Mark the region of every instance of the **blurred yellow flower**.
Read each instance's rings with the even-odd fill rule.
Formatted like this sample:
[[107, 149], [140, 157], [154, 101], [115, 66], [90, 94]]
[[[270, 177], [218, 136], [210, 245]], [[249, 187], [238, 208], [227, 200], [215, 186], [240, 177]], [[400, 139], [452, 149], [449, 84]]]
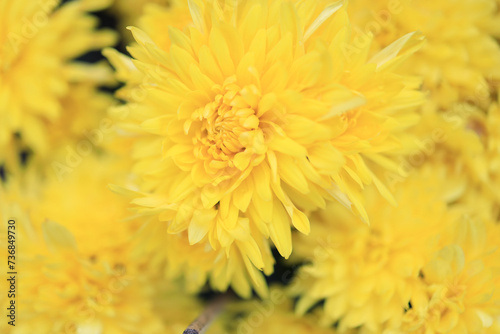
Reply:
[[431, 98], [438, 106], [445, 109], [457, 101], [473, 102], [484, 108], [491, 102], [490, 87], [500, 81], [500, 47], [490, 33], [500, 30], [496, 0], [460, 0], [456, 1], [440, 0], [424, 0], [414, 1], [410, 0], [388, 1], [351, 0], [349, 9], [358, 33], [366, 38], [366, 34], [375, 34], [375, 50], [385, 47], [398, 35], [418, 30], [422, 32], [427, 40], [426, 45], [403, 66], [407, 73], [422, 76], [424, 80], [424, 89], [429, 90]]
[[[61, 182], [56, 174], [51, 174], [38, 184], [38, 197], [30, 202], [30, 212], [35, 228], [39, 228], [45, 219], [59, 222], [71, 231], [75, 236], [81, 253], [94, 260], [103, 257], [112, 261], [125, 257], [131, 241], [138, 227], [138, 221], [125, 219], [130, 215], [127, 209], [127, 201], [111, 192], [108, 188], [109, 183], [126, 182], [128, 164], [120, 159], [106, 156], [96, 157], [88, 156], [73, 171], [68, 173]], [[32, 183], [29, 191], [33, 191], [34, 186]], [[95, 242], [96, 238], [100, 242]]]
[[[263, 238], [270, 238], [282, 256], [288, 257], [292, 250], [290, 223], [301, 232], [309, 233], [309, 221], [303, 211], [325, 206], [325, 199], [336, 199], [368, 221], [360, 193], [365, 184], [374, 183], [385, 197], [392, 200], [391, 195], [368, 166], [376, 164], [393, 167], [387, 155], [403, 148], [404, 132], [417, 121], [413, 110], [424, 99], [418, 90], [419, 80], [396, 74], [393, 69], [421, 45], [422, 37], [411, 32], [367, 61], [368, 46], [359, 48], [351, 38], [349, 21], [342, 3], [308, 1], [288, 2], [262, 0], [254, 1], [228, 2], [223, 6], [217, 1], [189, 1], [192, 22], [181, 30], [171, 27], [151, 36], [136, 28], [131, 28], [138, 45], [129, 48], [133, 61], [111, 49], [104, 52], [117, 69], [117, 77], [127, 84], [118, 95], [129, 103], [113, 111], [123, 119], [127, 130], [137, 134], [133, 154], [137, 162], [134, 171], [143, 178], [133, 202], [143, 214], [154, 214], [168, 224], [168, 233], [186, 233], [190, 244], [207, 244], [214, 250], [224, 249], [230, 259], [233, 245], [259, 269], [270, 262], [261, 246]], [[169, 33], [170, 45], [156, 45], [154, 36]]]
[[[134, 237], [138, 227], [137, 220], [124, 220], [128, 216], [126, 200], [112, 193], [107, 187], [108, 183], [126, 180], [127, 162], [106, 156], [98, 158], [88, 157], [70, 174], [61, 182], [56, 175], [48, 174], [42, 180], [38, 173], [29, 168], [23, 178], [13, 177], [0, 188], [0, 213], [3, 223], [13, 216], [18, 222], [17, 242], [18, 246], [17, 259], [19, 285], [16, 300], [22, 315], [15, 328], [0, 326], [1, 333], [88, 333], [177, 333], [196, 316], [202, 305], [194, 298], [180, 292], [180, 286], [172, 280], [160, 279], [150, 269], [149, 260], [136, 252], [137, 244]], [[1, 247], [6, 249], [3, 224], [1, 233]], [[3, 306], [7, 296], [2, 295], [0, 302]], [[54, 223], [55, 218], [63, 224]]]
[[431, 259], [422, 269], [422, 281], [421, 290], [412, 296], [412, 308], [404, 315], [402, 328], [405, 332], [430, 334], [437, 333], [488, 333], [490, 328], [494, 326], [498, 327], [498, 320], [500, 316], [500, 252], [498, 248], [500, 240], [500, 227], [499, 223], [485, 222], [474, 217], [465, 217], [449, 228], [442, 236], [442, 248], [436, 251]]
[[324, 300], [322, 323], [329, 326], [337, 322], [339, 331], [361, 327], [366, 333], [381, 333], [385, 329], [400, 328], [403, 320], [404, 310], [412, 299], [413, 293], [420, 283], [419, 275], [422, 268], [433, 253], [440, 232], [459, 218], [459, 211], [447, 209], [445, 198], [447, 193], [446, 183], [440, 181], [440, 176], [431, 173], [424, 175], [414, 175], [398, 186], [395, 196], [399, 206], [393, 207], [388, 205], [373, 191], [367, 193], [367, 210], [372, 218], [371, 226], [367, 226], [336, 203], [312, 215], [313, 225], [311, 235], [307, 237], [297, 234], [294, 240], [297, 260], [308, 263], [301, 269], [291, 291], [300, 296], [297, 308], [298, 314], [304, 314], [307, 310], [320, 301]]
[[108, 6], [109, 1], [80, 0], [65, 4], [58, 8], [59, 1], [52, 0], [38, 1], [21, 0], [15, 2], [0, 0], [0, 7], [0, 97], [0, 164], [6, 164], [14, 170], [19, 150], [32, 150], [38, 157], [45, 158], [55, 149], [60, 148], [68, 140], [85, 137], [83, 132], [93, 126], [104, 114], [105, 109], [112, 103], [110, 97], [96, 91], [99, 85], [111, 83], [113, 79], [110, 71], [104, 63], [92, 65], [71, 60], [89, 51], [112, 45], [116, 39], [116, 34], [109, 30], [96, 30], [97, 20], [87, 12]]
[[78, 252], [74, 236], [62, 226], [48, 220], [42, 227], [44, 241], [21, 236], [17, 228], [18, 245], [22, 243], [22, 252], [18, 253], [16, 264], [19, 268], [17, 288], [19, 292], [16, 298], [18, 312], [22, 312], [15, 327], [10, 326], [5, 333], [37, 333], [42, 334], [77, 333], [141, 333], [145, 330], [149, 333], [165, 333], [162, 322], [151, 312], [150, 297], [145, 293], [144, 284], [139, 277], [126, 272], [123, 265], [117, 264], [111, 266], [104, 262], [93, 262]]

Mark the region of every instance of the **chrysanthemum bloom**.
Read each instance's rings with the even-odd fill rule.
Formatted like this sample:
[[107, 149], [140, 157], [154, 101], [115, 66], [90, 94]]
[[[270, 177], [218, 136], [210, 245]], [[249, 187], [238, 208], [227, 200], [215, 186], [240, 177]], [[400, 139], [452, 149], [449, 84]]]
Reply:
[[[374, 51], [383, 48], [398, 34], [420, 29], [426, 37], [427, 43], [416, 55], [407, 61], [401, 70], [405, 73], [417, 74], [423, 77], [423, 89], [428, 91], [430, 98], [420, 112], [423, 117], [415, 132], [419, 139], [409, 154], [402, 159], [399, 165], [408, 172], [416, 170], [429, 161], [437, 169], [447, 168], [448, 172], [447, 177], [470, 188], [482, 188], [480, 195], [490, 202], [494, 196], [489, 189], [496, 189], [493, 170], [498, 169], [485, 152], [490, 151], [489, 137], [495, 137], [496, 130], [489, 133], [487, 124], [490, 120], [488, 109], [495, 100], [495, 96], [500, 80], [500, 47], [493, 37], [500, 29], [496, 0], [460, 0], [452, 2], [444, 0], [403, 1], [379, 1], [352, 0], [349, 7], [353, 22], [359, 35], [374, 34]], [[391, 172], [382, 180], [392, 183], [398, 183], [403, 179]], [[470, 198], [470, 191], [462, 194]]]
[[[46, 180], [37, 180], [38, 173], [28, 173], [21, 179], [12, 177], [0, 190], [0, 214], [3, 223], [13, 216], [17, 222], [18, 268], [23, 268], [18, 272], [20, 297], [16, 299], [25, 320], [18, 323], [14, 331], [2, 321], [0, 328], [1, 333], [144, 333], [177, 333], [198, 314], [202, 306], [197, 300], [180, 292], [180, 286], [163, 278], [159, 280], [149, 270], [148, 259], [137, 256], [133, 240], [136, 230], [134, 220], [127, 220], [126, 200], [113, 194], [106, 187], [109, 182], [115, 182], [122, 175], [120, 164], [110, 158], [93, 159], [88, 158], [62, 182], [50, 173]], [[6, 249], [6, 228], [2, 224], [1, 235], [1, 246]], [[47, 222], [51, 217], [60, 220], [62, 224]], [[1, 308], [7, 300], [6, 295], [2, 295]]]
[[439, 107], [446, 108], [457, 101], [471, 101], [485, 108], [491, 100], [490, 91], [491, 84], [500, 80], [500, 47], [489, 31], [500, 30], [500, 20], [496, 19], [497, 7], [496, 0], [460, 0], [451, 2], [447, 0], [429, 0], [413, 1], [409, 0], [387, 1], [352, 0], [350, 4], [350, 12], [358, 32], [363, 35], [370, 33], [375, 34], [375, 49], [383, 48], [391, 42], [395, 36], [416, 30], [422, 31], [427, 40], [426, 45], [403, 66], [408, 73], [424, 76], [424, 90], [429, 90], [432, 99]]
[[298, 314], [303, 314], [310, 308], [324, 299], [322, 322], [327, 326], [338, 322], [339, 330], [361, 328], [368, 333], [381, 333], [383, 329], [400, 328], [405, 308], [407, 308], [415, 290], [420, 284], [419, 274], [421, 269], [431, 256], [435, 248], [435, 239], [444, 228], [459, 218], [459, 212], [447, 209], [445, 198], [449, 191], [439, 177], [430, 173], [426, 175], [414, 175], [398, 186], [396, 197], [398, 207], [388, 206], [374, 191], [367, 193], [367, 209], [372, 219], [369, 227], [336, 203], [328, 206], [326, 210], [313, 214], [311, 235], [307, 237], [297, 234], [295, 241], [296, 256], [298, 260], [309, 262], [299, 272], [293, 284], [292, 292], [300, 297], [297, 307]]
[[87, 13], [107, 6], [106, 0], [101, 2], [88, 0], [74, 1], [57, 8], [59, 0], [47, 0], [35, 1], [23, 0], [15, 2], [0, 0], [0, 9], [0, 95], [0, 164], [14, 165], [18, 149], [32, 150], [37, 156], [44, 158], [56, 148], [60, 147], [69, 140], [85, 138], [84, 130], [91, 130], [105, 114], [105, 110], [111, 103], [110, 97], [97, 93], [97, 86], [112, 82], [111, 72], [105, 64], [90, 65], [71, 60], [89, 51], [112, 45], [116, 38], [116, 34], [108, 30], [95, 30], [97, 19]]
[[500, 316], [500, 252], [498, 248], [500, 237], [500, 225], [482, 221], [472, 216], [460, 220], [443, 233], [440, 244], [445, 246], [435, 252], [433, 256], [422, 269], [421, 287], [412, 298], [412, 307], [403, 317], [403, 331], [414, 333], [489, 333], [494, 327], [498, 328], [498, 320]]
[[[137, 221], [129, 218], [129, 213], [126, 200], [115, 195], [107, 188], [109, 183], [115, 182], [125, 182], [126, 169], [130, 166], [120, 160], [105, 156], [100, 157], [99, 159], [89, 156], [76, 168], [66, 175], [62, 183], [57, 176], [51, 173], [45, 173], [45, 178], [40, 178], [37, 166], [30, 166], [21, 176], [13, 175], [0, 189], [0, 201], [17, 203], [28, 215], [27, 219], [31, 222], [33, 230], [37, 233], [41, 233], [41, 226], [47, 220], [59, 222], [74, 234], [78, 246], [79, 254], [92, 261], [101, 261], [106, 262], [111, 266], [117, 263], [124, 263], [126, 258], [132, 255], [131, 242], [138, 228]], [[126, 268], [130, 272], [138, 270], [146, 259], [134, 259], [134, 263]]]
[[[103, 262], [93, 262], [78, 252], [74, 236], [62, 226], [57, 223], [46, 221], [42, 229], [43, 234], [34, 239], [20, 233], [20, 224], [27, 226], [27, 222], [18, 222], [17, 238], [19, 248], [15, 262], [18, 267], [16, 304], [23, 317], [18, 318], [15, 327], [6, 326], [4, 333], [34, 333], [47, 334], [80, 333], [151, 333], [166, 333], [165, 329], [158, 316], [153, 314], [150, 296], [144, 291], [147, 284], [141, 281], [140, 276], [129, 274], [120, 265], [110, 266]], [[10, 301], [6, 297], [2, 296], [2, 309]]]
[[138, 46], [130, 49], [134, 61], [110, 49], [105, 53], [118, 70], [117, 76], [128, 84], [118, 95], [129, 103], [115, 111], [124, 121], [128, 130], [137, 133], [133, 154], [137, 161], [134, 171], [143, 178], [134, 202], [144, 214], [156, 214], [172, 234], [185, 233], [190, 244], [200, 244], [204, 249], [217, 251], [222, 249], [229, 258], [237, 250], [257, 267], [269, 271], [264, 265], [272, 262], [261, 246], [269, 237], [283, 257], [288, 257], [292, 250], [290, 223], [301, 232], [309, 233], [309, 221], [303, 211], [325, 206], [325, 199], [336, 199], [367, 221], [368, 216], [363, 207], [360, 193], [364, 185], [374, 183], [387, 199], [392, 197], [368, 166], [374, 164], [393, 167], [386, 155], [400, 149], [402, 135], [415, 121], [413, 110], [424, 99], [418, 91], [419, 81], [396, 73], [395, 67], [421, 45], [423, 39], [413, 32], [367, 60], [368, 45], [350, 56], [347, 51], [358, 47], [351, 37], [351, 30], [343, 3], [273, 1], [232, 1], [222, 5], [217, 1], [189, 1], [192, 22], [182, 30], [169, 28], [157, 33], [168, 34], [171, 46], [163, 48], [143, 31], [132, 28]]

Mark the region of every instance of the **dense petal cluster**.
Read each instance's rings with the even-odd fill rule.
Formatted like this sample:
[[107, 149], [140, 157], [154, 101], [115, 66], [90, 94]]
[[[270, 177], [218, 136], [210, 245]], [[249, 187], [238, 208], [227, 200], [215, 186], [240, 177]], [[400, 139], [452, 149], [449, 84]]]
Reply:
[[423, 38], [412, 32], [367, 60], [368, 45], [357, 54], [346, 56], [346, 47], [355, 47], [343, 3], [269, 1], [239, 1], [236, 6], [222, 6], [216, 1], [189, 1], [191, 21], [182, 31], [172, 27], [155, 35], [168, 33], [170, 43], [159, 45], [142, 30], [131, 28], [138, 45], [130, 48], [133, 61], [109, 49], [105, 53], [118, 70], [118, 77], [127, 84], [118, 95], [129, 103], [114, 111], [123, 119], [127, 130], [138, 134], [133, 153], [137, 161], [134, 171], [144, 179], [138, 186], [141, 192], [134, 201], [143, 213], [150, 212], [166, 223], [169, 233], [185, 233], [191, 244], [207, 244], [215, 251], [223, 248], [229, 256], [236, 247], [258, 268], [271, 261], [262, 258], [266, 252], [259, 246], [269, 237], [283, 257], [288, 257], [292, 251], [290, 223], [301, 232], [309, 233], [309, 221], [303, 211], [325, 206], [325, 199], [336, 199], [368, 222], [360, 194], [364, 185], [374, 183], [388, 199], [392, 197], [370, 168], [370, 164], [390, 165], [389, 154], [401, 149], [404, 133], [416, 120], [413, 110], [423, 101], [418, 89], [419, 81], [394, 72], [395, 67], [419, 47]]
[[[190, 245], [186, 234], [168, 234], [163, 223], [149, 219], [145, 223], [137, 237], [137, 253], [142, 257], [148, 258], [148, 267], [153, 274], [164, 273], [166, 277], [172, 279], [183, 278], [183, 286], [188, 293], [195, 293], [201, 291], [208, 281], [211, 288], [217, 291], [225, 291], [231, 288], [241, 297], [248, 298], [252, 296], [252, 290], [262, 297], [266, 297], [268, 293], [267, 285], [261, 272], [257, 269], [246, 255], [247, 249], [243, 243], [232, 249], [229, 257], [222, 249], [215, 251], [206, 244], [200, 244]], [[264, 258], [267, 262], [263, 266], [266, 276], [272, 273], [274, 259], [268, 244], [263, 242], [257, 246], [264, 251]]]

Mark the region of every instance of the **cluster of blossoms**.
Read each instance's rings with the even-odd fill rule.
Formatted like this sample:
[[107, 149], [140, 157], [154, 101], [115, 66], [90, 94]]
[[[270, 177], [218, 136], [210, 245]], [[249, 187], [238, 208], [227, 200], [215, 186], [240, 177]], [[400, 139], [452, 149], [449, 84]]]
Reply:
[[[203, 309], [204, 297], [232, 292], [223, 314], [207, 333], [425, 333], [500, 333], [500, 4], [497, 0], [166, 0], [116, 1], [0, 0], [0, 183], [1, 249], [14, 249], [18, 279], [16, 298], [2, 293], [0, 304], [5, 309], [15, 302], [18, 314], [0, 324], [1, 333], [181, 333]], [[117, 31], [98, 27], [97, 12], [102, 17], [114, 16]], [[15, 240], [7, 235], [9, 220], [17, 221]], [[103, 54], [98, 63], [87, 60], [93, 50]]]

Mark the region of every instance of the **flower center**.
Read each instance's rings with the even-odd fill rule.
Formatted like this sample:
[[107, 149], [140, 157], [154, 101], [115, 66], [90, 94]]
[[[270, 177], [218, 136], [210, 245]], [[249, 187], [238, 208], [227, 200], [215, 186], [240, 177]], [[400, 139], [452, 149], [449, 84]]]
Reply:
[[201, 157], [207, 160], [212, 160], [219, 168], [230, 167], [234, 167], [233, 159], [235, 155], [246, 150], [253, 143], [249, 139], [256, 136], [259, 131], [259, 120], [254, 109], [246, 102], [241, 93], [242, 89], [234, 83], [235, 78], [230, 78], [221, 86], [214, 86], [215, 98], [210, 102], [198, 110], [198, 119], [201, 120], [201, 130], [200, 135], [197, 139], [201, 149]]
[[229, 92], [224, 95], [218, 94], [214, 102], [208, 104], [206, 107], [208, 114], [202, 127], [202, 130], [205, 136], [204, 141], [209, 146], [208, 150], [214, 157], [218, 157], [222, 153], [229, 156], [239, 152], [244, 149], [243, 145], [239, 142], [239, 135], [246, 130], [240, 126], [240, 120], [246, 116], [250, 116], [254, 114], [253, 110], [249, 109], [244, 109], [240, 110], [235, 108], [230, 105], [230, 101], [223, 101], [233, 92]]

